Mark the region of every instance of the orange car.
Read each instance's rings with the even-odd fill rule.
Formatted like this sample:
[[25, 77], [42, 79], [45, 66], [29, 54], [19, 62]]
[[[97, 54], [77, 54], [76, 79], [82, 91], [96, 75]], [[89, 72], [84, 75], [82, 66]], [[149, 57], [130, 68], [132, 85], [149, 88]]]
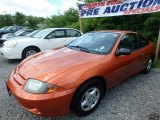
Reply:
[[122, 81], [141, 71], [148, 73], [151, 69], [154, 57], [155, 45], [151, 42], [147, 41], [144, 37], [139, 34], [135, 32], [125, 31], [98, 31], [88, 33], [76, 39], [66, 46], [55, 50], [50, 50], [36, 54], [26, 59], [18, 66], [14, 70], [9, 78], [7, 82], [7, 87], [9, 94], [13, 95], [20, 104], [29, 111], [35, 114], [48, 117], [53, 116], [62, 115], [66, 113], [71, 110], [75, 112], [79, 116], [84, 116], [89, 114], [95, 110], [101, 101], [102, 98], [105, 94], [106, 89], [108, 89], [116, 85]]

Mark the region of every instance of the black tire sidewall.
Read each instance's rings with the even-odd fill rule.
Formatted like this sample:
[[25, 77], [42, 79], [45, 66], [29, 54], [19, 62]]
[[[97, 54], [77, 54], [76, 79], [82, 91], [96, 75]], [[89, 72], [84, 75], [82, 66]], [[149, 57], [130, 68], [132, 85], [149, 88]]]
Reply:
[[[91, 113], [97, 108], [100, 103], [102, 99], [103, 93], [103, 88], [101, 84], [102, 83], [97, 82], [93, 83], [95, 82], [91, 83], [93, 82], [89, 83], [88, 83], [81, 87], [76, 94], [77, 94], [75, 97], [74, 102], [73, 100], [74, 103], [73, 110], [78, 116], [82, 117], [87, 115]], [[98, 89], [99, 89], [100, 93], [100, 97], [99, 100], [94, 108], [88, 111], [84, 111], [81, 107], [81, 102], [82, 98], [86, 92], [87, 91], [91, 88], [92, 88], [95, 87]]]

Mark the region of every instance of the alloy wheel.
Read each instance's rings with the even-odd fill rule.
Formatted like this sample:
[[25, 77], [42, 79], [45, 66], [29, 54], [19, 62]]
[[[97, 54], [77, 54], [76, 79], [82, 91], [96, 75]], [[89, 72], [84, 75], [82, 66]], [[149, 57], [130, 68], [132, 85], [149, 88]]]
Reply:
[[26, 57], [28, 57], [37, 53], [38, 52], [34, 50], [30, 50], [26, 53]]
[[81, 102], [81, 106], [82, 110], [87, 111], [89, 111], [93, 109], [97, 104], [100, 99], [100, 90], [98, 88], [94, 87], [95, 88], [92, 88], [86, 91], [83, 96]]

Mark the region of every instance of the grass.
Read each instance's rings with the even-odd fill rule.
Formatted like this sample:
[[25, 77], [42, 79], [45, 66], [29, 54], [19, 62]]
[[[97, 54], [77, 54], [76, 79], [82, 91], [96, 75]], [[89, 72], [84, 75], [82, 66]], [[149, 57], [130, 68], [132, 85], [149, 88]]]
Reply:
[[156, 68], [160, 68], [160, 57], [154, 64], [154, 65]]

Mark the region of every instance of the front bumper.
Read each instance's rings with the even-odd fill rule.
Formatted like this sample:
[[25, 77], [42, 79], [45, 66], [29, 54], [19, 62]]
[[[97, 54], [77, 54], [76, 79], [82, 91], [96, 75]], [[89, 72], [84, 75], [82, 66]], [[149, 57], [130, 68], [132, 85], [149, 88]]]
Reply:
[[5, 58], [10, 59], [21, 59], [22, 57], [21, 56], [21, 52], [18, 50], [14, 48], [7, 48], [4, 46], [0, 48], [0, 54], [2, 54]]
[[[16, 81], [12, 76], [14, 75], [11, 75], [11, 76], [7, 82], [6, 84], [8, 89], [11, 93], [22, 106], [29, 111], [34, 114], [45, 117], [50, 117], [62, 115], [70, 111], [70, 105], [75, 89], [62, 91], [57, 91], [51, 94], [32, 94], [24, 91], [24, 86], [19, 84], [22, 83], [20, 79]], [[17, 82], [18, 81], [20, 82]]]

